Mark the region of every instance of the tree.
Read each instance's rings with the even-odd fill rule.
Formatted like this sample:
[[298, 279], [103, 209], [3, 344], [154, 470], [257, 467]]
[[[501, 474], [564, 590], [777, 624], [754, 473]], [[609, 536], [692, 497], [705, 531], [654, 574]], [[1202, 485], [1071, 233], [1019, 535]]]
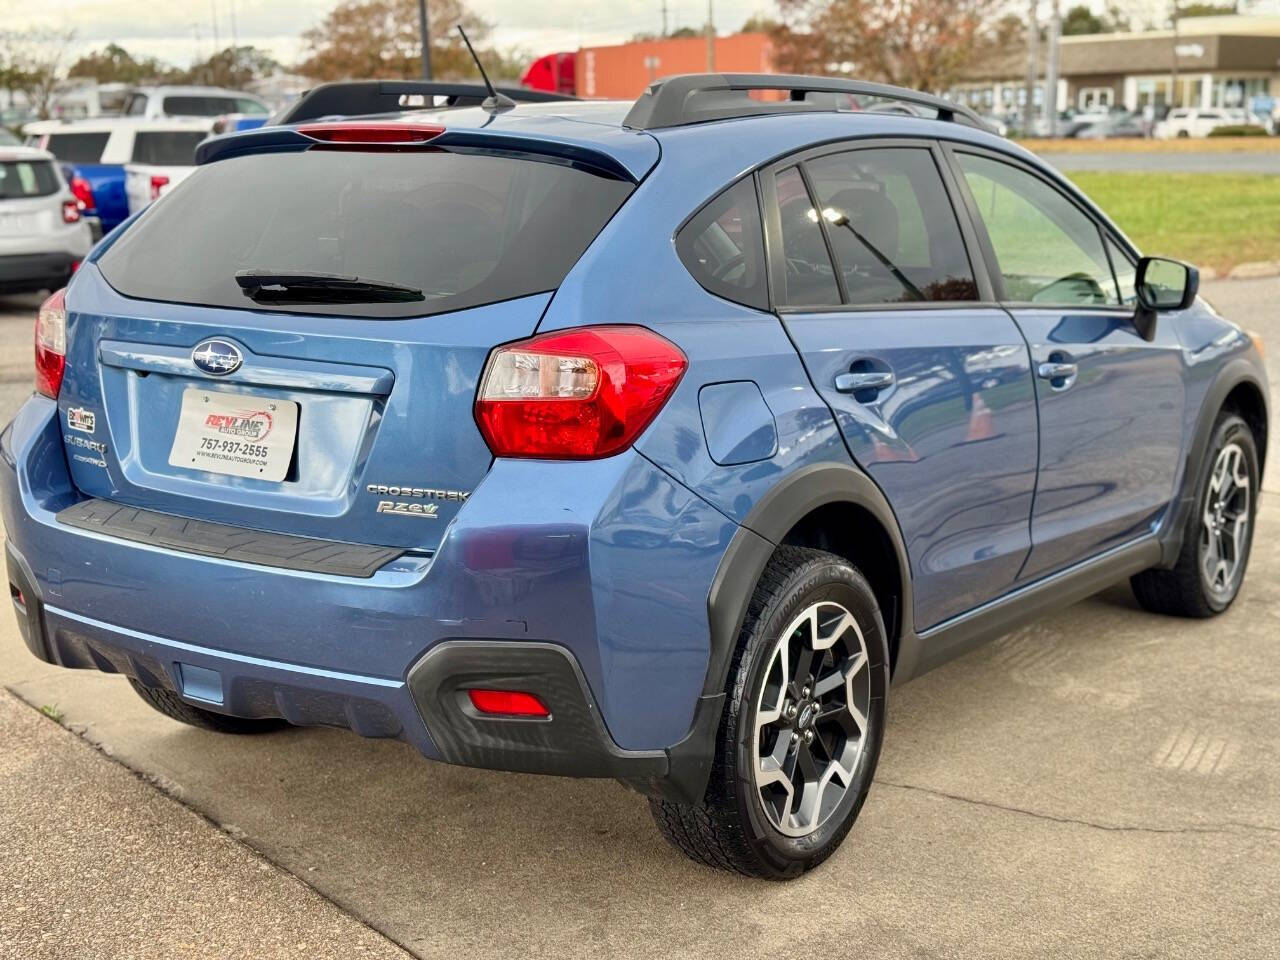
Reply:
[[1062, 20], [1062, 35], [1076, 35], [1099, 34], [1109, 32], [1107, 21], [1103, 17], [1096, 14], [1086, 5], [1080, 3], [1068, 9]]
[[[301, 74], [322, 81], [355, 78], [413, 78], [421, 75], [421, 50], [417, 0], [344, 0], [319, 24], [301, 35], [308, 55], [295, 69]], [[475, 69], [455, 28], [462, 25], [478, 49], [490, 33], [491, 25], [465, 8], [461, 0], [432, 0], [430, 7], [431, 58], [434, 76], [442, 78], [475, 77]], [[491, 50], [480, 54], [487, 65], [495, 56]]]
[[1194, 3], [1183, 5], [1178, 5], [1178, 18], [1189, 18], [1211, 16], [1231, 15], [1238, 13], [1238, 4], [1234, 3], [1213, 4], [1209, 3]]
[[194, 64], [188, 73], [187, 81], [235, 89], [242, 88], [255, 79], [270, 75], [280, 69], [280, 64], [266, 52], [252, 46], [237, 46], [226, 48], [214, 54], [204, 61]]
[[0, 33], [0, 73], [12, 104], [14, 91], [24, 92], [32, 109], [42, 118], [48, 118], [58, 83], [62, 80], [62, 64], [69, 45], [74, 37], [74, 31], [34, 30], [25, 32], [7, 31]]
[[760, 14], [755, 14], [747, 19], [741, 28], [740, 32], [745, 33], [771, 33], [777, 30], [780, 26], [777, 20]]
[[171, 80], [179, 73], [175, 68], [153, 57], [136, 58], [121, 46], [111, 43], [101, 50], [81, 56], [68, 70], [68, 77], [90, 79], [100, 83], [138, 83], [151, 80]]
[[774, 33], [774, 65], [783, 72], [806, 73], [853, 72], [863, 79], [876, 80], [924, 90], [947, 90], [965, 68], [998, 50], [997, 24], [1005, 5], [999, 0], [778, 0], [785, 21]]

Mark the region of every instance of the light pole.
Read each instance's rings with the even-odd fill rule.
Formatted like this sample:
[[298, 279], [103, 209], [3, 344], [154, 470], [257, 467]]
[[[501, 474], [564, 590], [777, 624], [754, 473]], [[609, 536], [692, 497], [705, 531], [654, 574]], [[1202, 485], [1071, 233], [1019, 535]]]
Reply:
[[430, 56], [429, 21], [428, 19], [427, 0], [418, 0], [420, 26], [421, 42], [422, 78], [428, 81], [432, 79]]

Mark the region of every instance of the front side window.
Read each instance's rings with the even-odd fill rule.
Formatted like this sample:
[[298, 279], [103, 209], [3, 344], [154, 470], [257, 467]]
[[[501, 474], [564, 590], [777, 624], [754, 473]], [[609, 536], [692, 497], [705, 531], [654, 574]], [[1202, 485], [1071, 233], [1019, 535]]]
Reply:
[[203, 95], [166, 96], [163, 101], [163, 113], [172, 116], [188, 116], [215, 117], [225, 113], [236, 113], [236, 100], [230, 97]]
[[797, 167], [789, 167], [778, 174], [775, 180], [781, 227], [782, 250], [784, 259], [784, 288], [778, 300], [792, 306], [819, 306], [838, 305], [842, 302], [832, 263], [820, 227], [816, 208]]
[[959, 226], [930, 150], [910, 147], [859, 150], [817, 158], [805, 165], [819, 201], [820, 208], [850, 304], [863, 305], [935, 301], [974, 301], [979, 296]]
[[747, 177], [709, 202], [681, 230], [676, 239], [677, 252], [688, 270], [705, 289], [724, 298], [761, 309], [768, 309], [768, 296], [761, 221], [753, 178]]
[[1059, 306], [1112, 305], [1120, 302], [1100, 231], [1095, 222], [1061, 193], [1041, 179], [1017, 167], [982, 156], [962, 153], [956, 155], [994, 250], [1007, 301]]

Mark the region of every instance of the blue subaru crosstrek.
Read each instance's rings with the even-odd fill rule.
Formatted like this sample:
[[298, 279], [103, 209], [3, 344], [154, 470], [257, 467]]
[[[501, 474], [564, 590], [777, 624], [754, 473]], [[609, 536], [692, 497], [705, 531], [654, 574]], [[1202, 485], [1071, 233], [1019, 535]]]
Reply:
[[[648, 797], [661, 832], [695, 860], [761, 877], [791, 878], [829, 857], [850, 829], [873, 783], [891, 682], [905, 681], [1036, 615], [1128, 577], [1142, 606], [1160, 613], [1206, 618], [1230, 607], [1247, 567], [1268, 432], [1267, 388], [1258, 340], [1198, 298], [1195, 269], [1142, 255], [1096, 206], [1039, 159], [990, 133], [965, 108], [915, 92], [824, 78], [707, 75], [666, 79], [634, 103], [506, 104], [305, 119], [305, 98], [288, 123], [206, 141], [193, 177], [107, 237], [36, 320], [36, 391], [3, 434], [1, 481], [11, 597], [30, 651], [50, 663], [124, 674], [145, 702], [178, 721], [233, 734], [320, 723], [407, 741], [432, 760], [506, 770], [618, 779]], [[875, 109], [892, 100], [919, 115]]]

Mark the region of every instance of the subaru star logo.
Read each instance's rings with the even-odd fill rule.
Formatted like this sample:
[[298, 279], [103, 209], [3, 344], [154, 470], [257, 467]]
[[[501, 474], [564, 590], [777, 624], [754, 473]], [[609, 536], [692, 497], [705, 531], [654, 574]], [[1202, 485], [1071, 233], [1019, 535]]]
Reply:
[[242, 365], [243, 359], [240, 349], [231, 342], [221, 339], [210, 339], [198, 344], [192, 352], [192, 360], [199, 369], [211, 375], [220, 376], [232, 373]]

